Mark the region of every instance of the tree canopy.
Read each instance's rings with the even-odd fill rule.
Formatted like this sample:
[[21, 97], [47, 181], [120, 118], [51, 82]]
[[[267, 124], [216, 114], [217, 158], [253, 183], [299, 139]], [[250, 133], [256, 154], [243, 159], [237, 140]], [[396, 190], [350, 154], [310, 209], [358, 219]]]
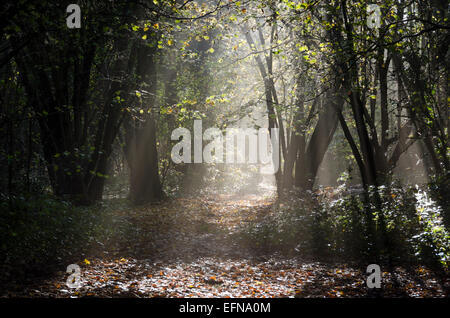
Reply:
[[[296, 251], [299, 246], [326, 259], [352, 257], [385, 264], [425, 262], [437, 271], [447, 271], [450, 260], [450, 138], [450, 30], [448, 1], [438, 0], [326, 0], [144, 0], [80, 1], [73, 7], [70, 1], [15, 0], [1, 3], [0, 11], [0, 193], [4, 266], [11, 268], [26, 251], [37, 232], [74, 233], [81, 228], [94, 243], [102, 240], [90, 231], [100, 223], [96, 211], [112, 207], [133, 213], [144, 207], [163, 206], [174, 200], [181, 205], [170, 209], [183, 211], [183, 200], [205, 200], [205, 207], [216, 204], [210, 198], [227, 195], [232, 203], [235, 197], [263, 196], [279, 214], [265, 214], [264, 203], [259, 202], [254, 213], [265, 218], [236, 222], [249, 222], [237, 241], [256, 251]], [[71, 209], [82, 211], [77, 222], [69, 218]], [[37, 211], [31, 226], [24, 212]], [[42, 238], [57, 244], [61, 233]], [[180, 227], [178, 216], [173, 218], [173, 228]], [[187, 201], [186, 213], [192, 213], [191, 201]], [[138, 221], [132, 216], [134, 228], [142, 228]], [[26, 242], [23, 247], [13, 248], [17, 242]], [[111, 224], [100, 227], [107, 234]], [[152, 224], [151, 233], [159, 230]]]

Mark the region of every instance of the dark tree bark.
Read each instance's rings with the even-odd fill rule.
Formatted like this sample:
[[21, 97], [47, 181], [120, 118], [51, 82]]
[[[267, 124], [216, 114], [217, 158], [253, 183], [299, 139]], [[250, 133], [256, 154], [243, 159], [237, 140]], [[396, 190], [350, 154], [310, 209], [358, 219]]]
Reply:
[[[51, 30], [59, 41], [59, 46], [47, 42], [47, 33], [38, 34], [14, 57], [20, 72], [20, 79], [27, 96], [27, 102], [37, 115], [43, 152], [51, 185], [54, 193], [58, 196], [69, 199], [78, 204], [89, 204], [100, 199], [101, 200], [109, 156], [123, 116], [122, 106], [116, 99], [120, 93], [125, 98], [130, 85], [127, 79], [127, 62], [129, 58], [129, 33], [121, 29], [110, 42], [105, 36], [92, 41], [92, 37], [101, 26], [95, 24], [87, 26], [80, 33], [71, 33], [70, 38], [58, 39], [67, 35], [61, 30]], [[107, 42], [111, 43], [111, 51], [117, 55], [108, 71], [110, 77], [105, 81], [104, 96], [94, 101], [90, 95], [95, 88], [91, 76], [99, 76], [94, 62], [95, 56], [104, 50], [103, 45]], [[18, 43], [13, 35], [10, 42], [13, 47]], [[62, 60], [60, 56], [69, 56]], [[42, 25], [44, 30], [48, 25]], [[42, 23], [47, 23], [45, 19]]]
[[162, 200], [163, 193], [158, 170], [158, 158], [156, 144], [156, 129], [155, 118], [156, 101], [155, 97], [156, 87], [156, 69], [154, 59], [154, 49], [146, 46], [137, 48], [137, 60], [136, 73], [143, 87], [149, 87], [149, 92], [142, 92], [141, 99], [143, 108], [148, 104], [148, 110], [144, 111], [145, 120], [142, 125], [128, 115], [125, 127], [126, 131], [126, 144], [125, 148], [127, 160], [130, 170], [130, 199], [135, 204], [142, 204]]
[[318, 121], [310, 138], [306, 146], [305, 143], [305, 139], [300, 140], [300, 150], [296, 164], [299, 169], [296, 169], [295, 184], [304, 189], [312, 189], [317, 173], [319, 167], [331, 142], [337, 127], [338, 119], [337, 114], [337, 110], [342, 108], [343, 100], [334, 95], [332, 92], [329, 92], [325, 98], [324, 109], [320, 112]]

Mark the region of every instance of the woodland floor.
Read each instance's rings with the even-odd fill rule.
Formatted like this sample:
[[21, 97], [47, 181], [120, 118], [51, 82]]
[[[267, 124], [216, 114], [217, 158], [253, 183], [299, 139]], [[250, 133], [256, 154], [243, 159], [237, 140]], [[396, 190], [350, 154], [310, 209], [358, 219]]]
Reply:
[[[110, 240], [99, 249], [88, 252], [85, 259], [80, 259], [82, 288], [71, 289], [66, 286], [68, 275], [64, 270], [55, 273], [52, 277], [30, 283], [24, 287], [10, 289], [3, 297], [190, 297], [374, 297], [365, 284], [366, 275], [362, 269], [348, 264], [324, 263], [303, 259], [299, 256], [263, 255], [256, 253], [234, 238], [238, 227], [247, 222], [254, 222], [271, 211], [274, 203], [272, 199], [249, 195], [242, 197], [215, 195], [217, 196], [177, 199], [158, 205], [149, 205], [141, 208], [112, 210], [114, 218], [127, 225], [128, 239]], [[421, 267], [411, 269], [396, 268], [393, 272], [383, 272], [382, 289], [378, 295], [386, 297], [447, 297], [441, 282], [431, 271]]]

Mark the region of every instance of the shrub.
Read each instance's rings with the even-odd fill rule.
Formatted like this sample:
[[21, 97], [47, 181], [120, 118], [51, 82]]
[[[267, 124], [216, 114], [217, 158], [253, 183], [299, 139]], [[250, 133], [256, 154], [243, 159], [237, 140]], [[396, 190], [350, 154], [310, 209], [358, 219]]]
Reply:
[[314, 196], [307, 201], [314, 204], [305, 204], [305, 198], [292, 198], [268, 215], [241, 227], [240, 240], [252, 250], [263, 253], [278, 252], [291, 254], [295, 252], [304, 256], [308, 255], [320, 260], [329, 260], [336, 259], [367, 264], [372, 261], [389, 262], [404, 265], [418, 263], [441, 269], [448, 268], [450, 257], [450, 237], [442, 221], [442, 208], [424, 191], [417, 188], [402, 188], [394, 183], [388, 187], [383, 186], [365, 193], [353, 194], [338, 188], [332, 199], [321, 193], [314, 200]]
[[98, 229], [100, 214], [91, 208], [76, 208], [69, 203], [48, 195], [25, 195], [20, 195], [7, 197], [3, 196], [0, 201], [0, 242], [1, 265], [5, 275], [11, 275], [20, 276], [27, 271], [42, 273], [49, 271], [62, 264], [66, 265], [73, 259], [83, 253], [95, 240], [94, 232]]

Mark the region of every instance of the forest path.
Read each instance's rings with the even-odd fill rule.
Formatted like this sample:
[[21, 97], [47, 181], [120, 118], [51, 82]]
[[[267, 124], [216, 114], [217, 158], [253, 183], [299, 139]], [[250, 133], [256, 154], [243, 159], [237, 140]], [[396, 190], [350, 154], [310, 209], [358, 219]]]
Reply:
[[[66, 282], [69, 274], [62, 271], [56, 273], [53, 277], [30, 286], [13, 294], [17, 296], [34, 297], [367, 297], [370, 292], [365, 284], [366, 274], [359, 269], [343, 264], [327, 264], [302, 260], [298, 257], [282, 257], [278, 255], [262, 255], [249, 248], [239, 234], [248, 223], [257, 224], [259, 219], [273, 211], [274, 199], [252, 195], [238, 196], [224, 195], [174, 199], [157, 205], [149, 205], [136, 208], [114, 208], [109, 212], [112, 217], [108, 222], [113, 222], [116, 232], [99, 243], [99, 247], [86, 252], [85, 259], [80, 259], [77, 263], [81, 268], [81, 287], [77, 289], [67, 287]], [[394, 290], [391, 280], [393, 274], [384, 272], [385, 296], [442, 296], [442, 289], [429, 271], [422, 269], [412, 276], [400, 272], [395, 274], [403, 277], [403, 288]]]

